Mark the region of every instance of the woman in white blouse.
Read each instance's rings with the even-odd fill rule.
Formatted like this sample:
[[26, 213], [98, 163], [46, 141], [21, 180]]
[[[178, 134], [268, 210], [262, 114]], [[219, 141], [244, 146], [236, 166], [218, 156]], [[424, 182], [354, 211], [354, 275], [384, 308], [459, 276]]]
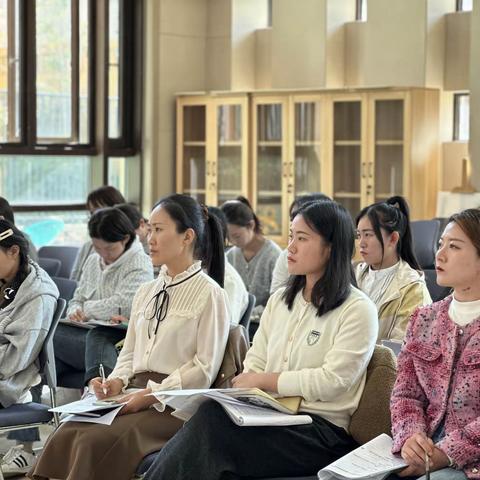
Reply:
[[281, 396], [300, 396], [301, 400], [299, 411], [313, 417], [310, 425], [258, 427], [241, 427], [233, 423], [217, 402], [204, 402], [196, 413], [159, 453], [145, 476], [145, 480], [183, 480], [236, 478], [293, 477], [311, 475], [356, 446], [348, 431], [351, 415], [356, 410], [364, 388], [367, 366], [373, 352], [378, 329], [378, 321], [375, 306], [366, 295], [351, 285], [353, 274], [351, 259], [354, 243], [354, 228], [348, 212], [334, 201], [311, 202], [300, 208], [292, 223], [288, 254], [290, 278], [288, 286], [275, 292], [268, 302], [255, 337], [244, 363], [244, 372], [233, 380], [234, 387], [257, 387]]
[[[183, 195], [172, 195], [159, 201], [151, 213], [149, 238], [150, 254], [154, 265], [162, 265], [158, 279], [140, 287], [133, 301], [132, 313], [124, 346], [113, 371], [103, 384], [100, 376], [89, 382], [99, 399], [119, 394], [128, 386], [140, 387], [141, 391], [128, 395], [128, 402], [111, 426], [74, 423], [63, 424], [50, 438], [37, 464], [29, 475], [36, 479], [53, 478], [57, 479], [96, 480], [108, 478], [131, 480], [138, 462], [147, 454], [158, 449], [181, 427], [182, 422], [170, 415], [170, 409], [162, 412], [149, 408], [158, 401], [148, 393], [160, 390], [210, 387], [217, 374], [224, 355], [230, 321], [225, 293], [223, 289], [224, 261], [222, 235], [217, 220], [191, 198]], [[204, 273], [201, 261], [209, 274]]]

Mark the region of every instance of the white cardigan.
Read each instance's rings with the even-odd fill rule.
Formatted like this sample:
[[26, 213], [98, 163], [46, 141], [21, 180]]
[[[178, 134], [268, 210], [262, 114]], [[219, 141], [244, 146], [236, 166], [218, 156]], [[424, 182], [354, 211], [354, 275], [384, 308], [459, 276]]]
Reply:
[[301, 411], [318, 415], [348, 431], [351, 416], [357, 407], [364, 388], [367, 366], [373, 353], [378, 331], [378, 320], [376, 307], [370, 299], [358, 289], [352, 287], [350, 294], [342, 305], [319, 317], [315, 307], [305, 301], [301, 291], [297, 294], [291, 312], [281, 297], [285, 289], [283, 288], [274, 293], [267, 304], [251, 348], [248, 352], [244, 364], [245, 371], [280, 373], [278, 384], [278, 391], [281, 396], [302, 396], [303, 400], [300, 407]]
[[[167, 378], [160, 384], [150, 381], [148, 385], [153, 391], [173, 389], [198, 388], [209, 388], [214, 381], [223, 359], [230, 325], [230, 318], [225, 291], [212, 279], [202, 271], [195, 274], [201, 267], [201, 262], [195, 262], [186, 270], [172, 279], [163, 266], [157, 279], [140, 287], [133, 301], [132, 312], [123, 348], [114, 369], [108, 378], [120, 378], [126, 387], [132, 376], [138, 373], [148, 371], [167, 374]], [[167, 314], [164, 320], [159, 322], [156, 334], [157, 318], [149, 319], [153, 312], [151, 298], [165, 286], [187, 280], [168, 289], [169, 299]]]

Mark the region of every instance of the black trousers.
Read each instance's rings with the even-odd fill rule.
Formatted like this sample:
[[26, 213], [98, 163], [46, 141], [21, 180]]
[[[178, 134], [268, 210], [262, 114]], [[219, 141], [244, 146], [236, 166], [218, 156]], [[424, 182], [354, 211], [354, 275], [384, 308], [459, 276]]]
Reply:
[[228, 480], [242, 478], [254, 478], [288, 476], [303, 476], [315, 474], [320, 469], [357, 447], [352, 438], [341, 428], [334, 425], [318, 416], [312, 416], [313, 424], [285, 427], [240, 427], [233, 423], [219, 404], [213, 401], [208, 401], [201, 405], [198, 411], [175, 435], [162, 449], [145, 475], [144, 480]]

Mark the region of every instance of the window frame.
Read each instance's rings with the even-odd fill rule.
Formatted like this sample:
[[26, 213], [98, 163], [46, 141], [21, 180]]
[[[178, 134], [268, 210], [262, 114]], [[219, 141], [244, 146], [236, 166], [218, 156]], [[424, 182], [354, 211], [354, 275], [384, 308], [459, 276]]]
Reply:
[[366, 0], [354, 0], [356, 1], [355, 20], [356, 21], [366, 21], [367, 19], [365, 14], [365, 18], [363, 18], [362, 13], [362, 11], [365, 4], [365, 11], [367, 7], [366, 2]]
[[464, 9], [463, 6], [463, 0], [456, 0], [456, 11], [459, 12], [468, 12], [473, 11], [470, 9]]
[[463, 97], [470, 97], [470, 92], [458, 92], [454, 93], [453, 104], [453, 131], [452, 140], [458, 142], [468, 142], [469, 139], [466, 140], [460, 139], [460, 99]]

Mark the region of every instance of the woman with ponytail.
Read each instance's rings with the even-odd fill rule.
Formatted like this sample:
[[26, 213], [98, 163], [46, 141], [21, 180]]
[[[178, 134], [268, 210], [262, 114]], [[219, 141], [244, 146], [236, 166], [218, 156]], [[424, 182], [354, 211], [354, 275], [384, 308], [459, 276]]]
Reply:
[[256, 296], [256, 305], [252, 313], [252, 320], [257, 328], [261, 315], [269, 298], [273, 272], [277, 259], [281, 252], [280, 247], [263, 235], [260, 221], [246, 198], [240, 196], [235, 200], [225, 202], [221, 207], [227, 219], [228, 239], [235, 246], [227, 252], [227, 259], [235, 268], [243, 279], [248, 291]]
[[[58, 289], [45, 271], [28, 257], [29, 245], [23, 234], [9, 221], [1, 219], [0, 224], [0, 408], [5, 408], [17, 403], [31, 402], [30, 388], [40, 383], [39, 369], [36, 361], [48, 332], [56, 306], [58, 295]], [[4, 474], [12, 475], [23, 473], [27, 470], [18, 467], [31, 467], [35, 458], [32, 451], [32, 442], [39, 439], [37, 430], [30, 430], [26, 433], [9, 436], [23, 444], [14, 447], [3, 457], [2, 468]]]
[[114, 369], [105, 382], [99, 377], [90, 380], [90, 387], [98, 398], [102, 399], [122, 393], [128, 386], [142, 389], [128, 396], [128, 401], [110, 426], [70, 422], [62, 425], [49, 439], [39, 460], [29, 475], [35, 479], [54, 478], [58, 479], [97, 480], [108, 478], [119, 480], [130, 480], [142, 458], [149, 453], [160, 449], [184, 423], [171, 415], [171, 410], [162, 408], [150, 393], [161, 390], [200, 388], [209, 388], [215, 379], [223, 359], [230, 323], [226, 295], [223, 289], [224, 269], [223, 236], [216, 217], [208, 215], [207, 209], [188, 196], [175, 194], [162, 199], [155, 205], [150, 217], [149, 247], [153, 264], [162, 266], [157, 280], [141, 285], [135, 296], [125, 342]]
[[427, 289], [423, 273], [416, 259], [413, 249], [408, 204], [402, 196], [395, 196], [386, 200], [366, 207], [357, 215], [356, 222], [360, 253], [364, 261], [356, 266], [355, 272], [358, 285], [372, 300], [377, 306], [380, 323], [378, 340], [388, 340], [403, 341], [409, 317], [417, 307], [431, 304], [431, 298]]

